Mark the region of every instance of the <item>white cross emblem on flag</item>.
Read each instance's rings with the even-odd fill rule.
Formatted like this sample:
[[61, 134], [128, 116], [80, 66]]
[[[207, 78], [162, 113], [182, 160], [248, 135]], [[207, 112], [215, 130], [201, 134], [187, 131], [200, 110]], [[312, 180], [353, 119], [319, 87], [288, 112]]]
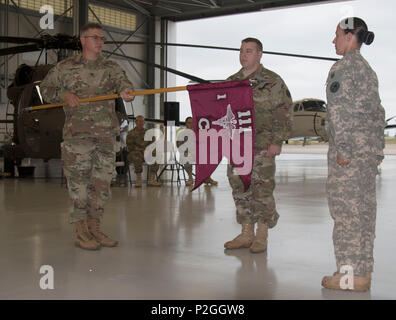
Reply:
[[229, 105], [228, 103], [226, 115], [223, 117], [217, 120], [212, 122], [212, 123], [223, 127], [224, 128], [229, 130], [229, 135], [232, 140], [233, 129], [234, 131], [236, 128], [237, 121], [235, 118], [235, 116], [232, 111], [230, 103]]

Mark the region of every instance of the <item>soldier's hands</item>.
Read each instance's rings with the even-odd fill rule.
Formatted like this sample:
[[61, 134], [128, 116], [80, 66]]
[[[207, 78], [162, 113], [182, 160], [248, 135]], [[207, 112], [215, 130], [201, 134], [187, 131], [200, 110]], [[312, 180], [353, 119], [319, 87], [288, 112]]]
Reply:
[[133, 92], [134, 91], [128, 88], [126, 89], [124, 89], [120, 94], [121, 97], [124, 101], [129, 102], [133, 100], [134, 100], [135, 96], [132, 95]]
[[349, 165], [351, 161], [350, 159], [345, 159], [338, 157], [337, 156], [337, 160], [336, 160], [338, 165], [343, 166]]
[[72, 93], [68, 92], [67, 94], [66, 92], [65, 99], [68, 106], [73, 107], [78, 106], [79, 104], [78, 99], [79, 101], [79, 97]]
[[273, 157], [278, 156], [281, 152], [282, 147], [281, 146], [273, 145], [271, 144], [268, 149], [266, 154], [264, 155], [268, 157]]

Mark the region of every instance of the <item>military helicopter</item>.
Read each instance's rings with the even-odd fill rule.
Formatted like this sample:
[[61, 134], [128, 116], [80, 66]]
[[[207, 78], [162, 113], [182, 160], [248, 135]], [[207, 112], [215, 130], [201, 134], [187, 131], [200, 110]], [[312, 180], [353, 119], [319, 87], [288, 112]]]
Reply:
[[[29, 66], [24, 64], [19, 66], [15, 73], [15, 78], [7, 90], [7, 96], [14, 109], [12, 113], [9, 112], [7, 106], [6, 118], [3, 123], [12, 123], [13, 127], [12, 142], [3, 146], [4, 152], [4, 164], [5, 172], [15, 164], [19, 165], [23, 158], [37, 158], [47, 160], [60, 157], [60, 142], [62, 138], [62, 129], [64, 121], [64, 114], [62, 109], [54, 110], [50, 112], [30, 113], [23, 112], [23, 109], [30, 105], [43, 104], [40, 94], [38, 84], [53, 66], [49, 64], [43, 65]], [[42, 51], [48, 49], [58, 49], [58, 60], [62, 60], [65, 57], [68, 50], [81, 50], [81, 46], [77, 38], [60, 34], [56, 36], [44, 35], [39, 38], [5, 37], [0, 37], [0, 42], [23, 44], [22, 46], [0, 49], [0, 56], [35, 51]]]
[[305, 146], [307, 138], [315, 138], [321, 141], [327, 141], [328, 139], [325, 127], [326, 107], [326, 102], [322, 100], [313, 98], [308, 98], [293, 102], [293, 129], [289, 139], [298, 138], [303, 138]]

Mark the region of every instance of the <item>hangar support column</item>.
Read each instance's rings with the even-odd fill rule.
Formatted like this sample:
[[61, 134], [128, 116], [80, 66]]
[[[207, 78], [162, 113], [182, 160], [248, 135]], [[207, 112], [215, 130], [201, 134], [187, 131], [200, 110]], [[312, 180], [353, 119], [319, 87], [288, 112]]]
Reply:
[[87, 23], [88, 23], [88, 0], [73, 0], [73, 34], [75, 35], [79, 35], [80, 29], [83, 26]]
[[[154, 46], [156, 31], [156, 22], [155, 17], [151, 16], [147, 18], [147, 30], [148, 40], [146, 45], [147, 61], [151, 63], [155, 63], [155, 44]], [[151, 65], [147, 65], [146, 74], [147, 83], [150, 88], [155, 88], [155, 67]], [[148, 118], [155, 118], [155, 107], [156, 109], [155, 97], [154, 95], [148, 95]]]

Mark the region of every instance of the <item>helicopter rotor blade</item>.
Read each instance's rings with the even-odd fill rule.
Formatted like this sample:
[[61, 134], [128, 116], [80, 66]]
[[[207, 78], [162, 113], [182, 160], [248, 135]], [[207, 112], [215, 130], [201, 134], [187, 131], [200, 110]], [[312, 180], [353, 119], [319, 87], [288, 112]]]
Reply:
[[38, 38], [17, 37], [7, 36], [0, 36], [0, 43], [13, 43], [20, 44], [33, 43], [42, 44], [43, 42], [43, 40]]
[[[32, 42], [48, 49], [63, 48], [79, 50], [78, 37], [73, 37], [59, 34], [55, 36], [45, 35], [40, 38], [15, 37], [5, 36], [0, 36], [0, 42], [24, 44], [27, 43]], [[210, 49], [220, 50], [239, 51], [239, 48], [222, 47], [218, 46], [200, 45], [191, 44], [173, 43], [156, 42], [134, 41], [105, 41], [104, 44], [118, 44], [125, 45], [123, 44], [139, 45], [146, 44], [164, 46], [171, 46]], [[315, 59], [333, 61], [338, 61], [339, 59], [335, 58], [316, 56], [296, 54], [279, 52], [263, 51], [264, 54], [278, 55], [302, 58]]]
[[22, 53], [27, 52], [40, 51], [41, 49], [37, 44], [33, 44], [31, 45], [19, 46], [7, 48], [0, 49], [0, 56], [6, 56], [6, 55]]
[[[237, 51], [241, 50], [238, 48], [223, 47], [215, 46], [201, 45], [187, 44], [169, 43], [155, 42], [133, 41], [105, 41], [105, 44], [147, 44], [163, 46], [172, 46], [187, 47], [198, 48], [213, 49], [220, 50]], [[278, 52], [267, 51], [263, 51], [264, 54], [278, 55], [302, 58], [333, 61], [337, 61], [340, 59], [335, 58], [315, 56], [295, 54]]]

